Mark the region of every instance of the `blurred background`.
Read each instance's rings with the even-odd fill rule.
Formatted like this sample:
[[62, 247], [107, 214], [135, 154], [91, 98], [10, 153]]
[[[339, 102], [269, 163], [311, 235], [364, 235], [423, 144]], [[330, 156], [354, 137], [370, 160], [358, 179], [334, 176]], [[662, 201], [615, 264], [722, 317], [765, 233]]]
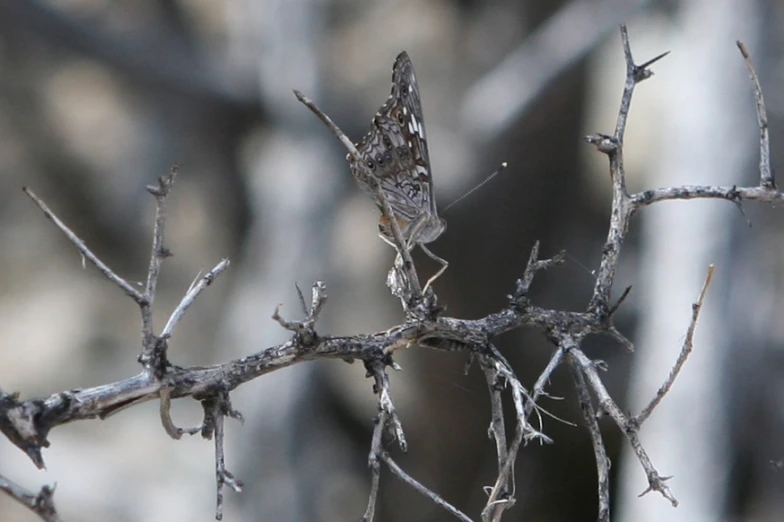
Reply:
[[[777, 0], [599, 0], [203, 1], [7, 0], [0, 3], [0, 387], [29, 398], [116, 381], [138, 373], [139, 323], [137, 306], [82, 261], [75, 250], [20, 190], [28, 185], [119, 274], [135, 282], [145, 278], [155, 206], [145, 187], [177, 161], [182, 167], [170, 203], [166, 243], [176, 255], [166, 261], [155, 306], [159, 330], [196, 275], [229, 256], [232, 268], [200, 297], [172, 338], [170, 356], [177, 365], [207, 365], [238, 358], [284, 341], [290, 334], [269, 318], [278, 303], [289, 320], [301, 317], [294, 286], [325, 280], [330, 297], [318, 333], [340, 335], [379, 331], [402, 321], [400, 306], [383, 285], [394, 251], [376, 237], [377, 209], [351, 180], [341, 144], [291, 93], [295, 87], [311, 97], [356, 141], [388, 94], [393, 60], [407, 49], [418, 73], [438, 202], [442, 209], [507, 160], [503, 175], [443, 214], [450, 227], [430, 248], [451, 263], [434, 287], [449, 316], [475, 319], [503, 308], [536, 239], [545, 257], [566, 249], [567, 264], [536, 277], [534, 303], [566, 310], [586, 309], [609, 220], [610, 186], [606, 159], [581, 140], [586, 133], [612, 133], [625, 77], [618, 24], [627, 22], [637, 63], [672, 50], [634, 94], [625, 149], [629, 188], [633, 191], [680, 184], [756, 185], [759, 138], [751, 88], [735, 40], [748, 44], [761, 77], [770, 117], [774, 167], [781, 164], [784, 3]], [[588, 339], [588, 355], [607, 361], [606, 385], [623, 407], [637, 413], [663, 381], [682, 344], [692, 308], [710, 262], [718, 269], [697, 329], [695, 351], [671, 393], [642, 430], [642, 442], [681, 504], [676, 510], [655, 493], [639, 499], [646, 477], [614, 424], [601, 420], [612, 463], [614, 520], [771, 521], [784, 519], [784, 355], [782, 210], [753, 204], [695, 201], [657, 204], [634, 218], [616, 282], [615, 297], [631, 284], [634, 290], [616, 316], [617, 325], [637, 346], [631, 354], [607, 337]], [[246, 423], [227, 422], [227, 466], [247, 485], [243, 494], [226, 493], [225, 521], [356, 521], [365, 509], [370, 482], [366, 463], [376, 402], [362, 365], [323, 360], [279, 371], [243, 386], [231, 395]], [[43, 473], [5, 439], [0, 440], [0, 473], [30, 489], [57, 483], [56, 503], [65, 521], [213, 520], [215, 499], [213, 444], [198, 437], [174, 441], [164, 434], [153, 402], [109, 418], [63, 426], [52, 431]], [[409, 441], [409, 454], [395, 456], [413, 476], [477, 519], [495, 475], [494, 445], [487, 437], [489, 402], [485, 383], [476, 367], [464, 376], [465, 355], [412, 348], [397, 356], [404, 370], [391, 375], [394, 398]], [[553, 377], [545, 408], [576, 426], [545, 419], [543, 428], [556, 444], [525, 447], [517, 464], [517, 504], [503, 520], [579, 521], [596, 518], [596, 475], [593, 456], [566, 367]], [[451, 517], [383, 470], [378, 521], [447, 521]], [[497, 343], [526, 386], [532, 385], [553, 350], [535, 330], [506, 334]], [[175, 402], [174, 420], [182, 427], [199, 424], [201, 407], [190, 399]], [[28, 522], [38, 518], [0, 494], [0, 520]], [[436, 264], [417, 253], [421, 275], [434, 273]]]

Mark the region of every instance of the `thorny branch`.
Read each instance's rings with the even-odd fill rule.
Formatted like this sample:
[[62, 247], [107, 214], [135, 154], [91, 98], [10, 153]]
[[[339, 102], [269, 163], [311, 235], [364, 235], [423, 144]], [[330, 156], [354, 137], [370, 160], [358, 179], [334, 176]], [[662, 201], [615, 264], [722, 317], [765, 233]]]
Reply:
[[[487, 380], [492, 418], [488, 431], [496, 446], [498, 473], [481, 514], [482, 522], [498, 521], [515, 502], [514, 464], [521, 445], [531, 440], [552, 442], [541, 430], [541, 416], [549, 414], [538, 405], [556, 368], [568, 362], [597, 462], [599, 521], [609, 521], [609, 463], [596, 415], [608, 415], [627, 438], [649, 480], [646, 492], [657, 491], [675, 506], [677, 502], [639, 440], [638, 430], [666, 395], [693, 348], [697, 320], [713, 275], [712, 266], [692, 312], [692, 319], [678, 360], [648, 406], [635, 418], [625, 414], [608, 393], [598, 372], [607, 366], [586, 356], [580, 345], [589, 334], [605, 333], [629, 348], [633, 345], [612, 325], [612, 315], [622, 303], [629, 289], [613, 304], [610, 299], [619, 257], [633, 215], [643, 207], [660, 201], [704, 198], [725, 199], [739, 205], [744, 201], [776, 202], [784, 199], [776, 189], [770, 166], [767, 118], [761, 90], [745, 45], [738, 44], [749, 69], [755, 94], [760, 132], [760, 185], [753, 187], [680, 186], [649, 190], [634, 194], [627, 193], [623, 157], [623, 141], [632, 95], [637, 84], [653, 76], [649, 67], [666, 53], [637, 66], [633, 60], [626, 27], [620, 27], [626, 65], [626, 79], [614, 135], [596, 134], [585, 138], [609, 158], [613, 197], [610, 224], [592, 296], [585, 312], [572, 312], [536, 307], [527, 296], [536, 273], [563, 262], [563, 253], [540, 261], [538, 241], [504, 309], [477, 320], [442, 317], [432, 290], [423, 296], [416, 271], [391, 210], [377, 185], [377, 200], [391, 225], [400, 260], [401, 280], [407, 283], [403, 301], [407, 321], [386, 331], [365, 335], [328, 337], [316, 334], [315, 324], [326, 302], [326, 285], [317, 281], [312, 287], [310, 305], [299, 292], [305, 318], [299, 322], [284, 319], [276, 308], [272, 318], [293, 334], [289, 341], [216, 366], [182, 368], [169, 363], [166, 347], [174, 328], [197, 296], [230, 265], [225, 259], [204, 276], [197, 279], [172, 313], [160, 335], [154, 333], [152, 307], [163, 260], [171, 255], [164, 245], [166, 206], [177, 168], [147, 189], [156, 199], [156, 218], [147, 280], [141, 293], [107, 266], [30, 190], [24, 191], [79, 250], [80, 254], [140, 307], [142, 318], [141, 374], [124, 380], [92, 388], [65, 391], [40, 399], [21, 400], [19, 394], [0, 391], [0, 431], [31, 458], [36, 467], [44, 468], [41, 449], [48, 446], [47, 433], [56, 426], [78, 420], [106, 417], [132, 405], [158, 398], [163, 430], [175, 439], [199, 432], [205, 438], [215, 437], [216, 518], [222, 518], [224, 485], [240, 492], [242, 484], [226, 469], [224, 451], [224, 417], [243, 419], [231, 406], [230, 393], [241, 384], [281, 368], [313, 359], [362, 360], [379, 402], [368, 459], [371, 475], [370, 496], [362, 521], [373, 521], [383, 466], [463, 522], [474, 520], [400, 469], [384, 446], [385, 437], [397, 442], [400, 449], [407, 450], [402, 424], [394, 405], [387, 367], [399, 369], [392, 356], [400, 348], [419, 345], [450, 351], [465, 351], [478, 363]], [[491, 343], [499, 334], [527, 325], [545, 333], [555, 351], [529, 393], [519, 380], [510, 365]], [[45, 487], [36, 495], [0, 476], [0, 488], [48, 522], [60, 521], [52, 500], [53, 488]], [[201, 402], [205, 414], [201, 425], [193, 428], [176, 428], [170, 416], [171, 399], [190, 397]], [[297, 92], [297, 98], [319, 116], [345, 145], [353, 159], [360, 158], [355, 146], [310, 99]], [[515, 415], [504, 417], [502, 393], [510, 393]], [[514, 433], [510, 440], [505, 421], [514, 418]], [[530, 420], [534, 414], [540, 429], [535, 429]]]

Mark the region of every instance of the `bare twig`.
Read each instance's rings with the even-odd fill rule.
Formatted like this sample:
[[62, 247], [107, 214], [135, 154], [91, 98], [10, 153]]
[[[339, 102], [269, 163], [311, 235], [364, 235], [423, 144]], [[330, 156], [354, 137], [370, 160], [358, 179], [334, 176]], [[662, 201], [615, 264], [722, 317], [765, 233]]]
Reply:
[[423, 485], [402, 470], [386, 452], [382, 452], [380, 456], [381, 460], [385, 463], [396, 476], [405, 482], [414, 489], [422, 494], [438, 505], [442, 507], [461, 521], [466, 522], [473, 522], [469, 517], [446, 501], [440, 496]]
[[[525, 403], [524, 413], [526, 421], [535, 410], [539, 415], [538, 399], [543, 396], [548, 396], [544, 390], [556, 368], [561, 364], [567, 352], [571, 349], [579, 346], [579, 340], [580, 336], [576, 336], [569, 334], [556, 334], [551, 340], [557, 347], [546, 367], [540, 374], [532, 389], [531, 399]], [[553, 416], [543, 409], [540, 411], [564, 423], [574, 426], [574, 424], [569, 423]], [[545, 442], [552, 443], [550, 439], [542, 438]], [[541, 419], [539, 423], [541, 427]]]
[[374, 422], [375, 423], [368, 460], [368, 465], [371, 471], [371, 489], [366, 510], [361, 520], [363, 522], [373, 522], [380, 479], [380, 464], [385, 453], [383, 446], [384, 433], [389, 433], [396, 440], [403, 451], [407, 451], [407, 445], [403, 429], [394, 407], [391, 397], [388, 375], [386, 373], [386, 365], [392, 365], [391, 357], [384, 357], [365, 361], [367, 372], [367, 377], [374, 377], [373, 391], [378, 395], [378, 413]]
[[743, 57], [749, 71], [751, 81], [755, 97], [757, 117], [760, 134], [760, 156], [759, 160], [760, 180], [760, 186], [767, 189], [776, 189], [770, 161], [770, 150], [769, 133], [767, 113], [760, 83], [748, 50], [743, 42], [737, 41], [736, 43]]
[[228, 393], [224, 390], [214, 398], [203, 402], [205, 413], [205, 426], [209, 426], [201, 434], [208, 439], [212, 434], [210, 428], [214, 428], [215, 442], [216, 488], [216, 520], [222, 520], [224, 499], [223, 492], [223, 487], [228, 486], [237, 493], [241, 492], [244, 485], [227, 468], [225, 464], [224, 445], [224, 420], [226, 416], [242, 421], [242, 414], [232, 409]]
[[[407, 451], [407, 444], [400, 420], [398, 416], [391, 397], [389, 378], [384, 367], [388, 365], [393, 365], [389, 359], [374, 359], [370, 362], [365, 362], [368, 369], [368, 376], [374, 378], [374, 391], [378, 396], [379, 423], [383, 431], [388, 432], [397, 443], [402, 451]], [[379, 446], [371, 449], [375, 450], [378, 456], [381, 447]]]
[[507, 459], [507, 450], [506, 431], [501, 392], [503, 388], [502, 384], [498, 382], [499, 376], [495, 368], [486, 357], [480, 357], [479, 361], [486, 379], [490, 396], [491, 410], [491, 418], [490, 425], [488, 429], [488, 437], [492, 438], [495, 442], [498, 462], [498, 471], [500, 473]]
[[[374, 519], [378, 493], [380, 482], [380, 464], [376, 455], [372, 451], [369, 461], [369, 465], [371, 472], [371, 485], [368, 503], [366, 510], [359, 522], [372, 522]], [[372, 440], [372, 444], [375, 445], [377, 438], [381, 436], [382, 429], [380, 428], [380, 424], [376, 421]]]
[[[482, 521], [487, 522], [496, 522], [500, 520], [505, 510], [509, 509], [515, 504], [514, 467], [519, 449], [523, 441], [536, 438], [546, 442], [553, 442], [548, 437], [533, 428], [526, 420], [529, 414], [524, 403], [535, 404], [515, 375], [508, 363], [492, 345], [488, 345], [489, 353], [480, 353], [477, 357], [488, 382], [491, 395], [492, 418], [489, 433], [496, 442], [499, 471], [494, 485], [489, 488], [488, 499], [482, 514]], [[515, 434], [511, 442], [507, 445], [500, 392], [505, 386], [510, 388], [516, 415]]]
[[75, 234], [50, 210], [46, 204], [27, 187], [23, 187], [24, 193], [32, 199], [44, 213], [44, 215], [54, 223], [65, 235], [74, 246], [78, 249], [82, 256], [94, 265], [107, 278], [141, 306], [145, 304], [146, 299], [143, 295], [124, 279], [117, 275], [91, 251], [79, 237]]
[[514, 461], [511, 468], [505, 473], [506, 465], [509, 461], [509, 456], [508, 452], [501, 391], [505, 387], [496, 368], [496, 361], [487, 356], [479, 356], [479, 362], [487, 382], [490, 396], [491, 410], [491, 420], [487, 435], [495, 441], [498, 466], [498, 477], [493, 488], [487, 488], [489, 492], [487, 504], [483, 510], [482, 517], [483, 521], [491, 520], [496, 516], [500, 517], [508, 503], [510, 507], [514, 502]]
[[167, 175], [160, 176], [156, 185], [150, 185], [145, 188], [156, 198], [156, 211], [151, 252], [147, 278], [145, 285], [145, 301], [140, 305], [142, 320], [142, 352], [139, 357], [139, 361], [146, 370], [154, 372], [157, 377], [161, 378], [165, 372], [168, 365], [167, 353], [168, 345], [168, 335], [155, 335], [153, 321], [153, 307], [157, 284], [163, 260], [173, 254], [164, 247], [164, 236], [166, 220], [166, 202], [178, 171], [178, 165], [174, 164]]
[[663, 477], [657, 472], [639, 439], [638, 432], [639, 428], [633, 419], [629, 419], [610, 396], [596, 370], [595, 364], [580, 349], [571, 349], [568, 354], [570, 361], [578, 367], [585, 377], [588, 384], [595, 394], [600, 406], [600, 410], [610, 416], [628, 440], [633, 451], [640, 462], [647, 476], [649, 486], [642, 494], [652, 491], [657, 491], [663, 496], [670, 501], [674, 508], [679, 504], [665, 483], [670, 477]]
[[306, 315], [305, 321], [289, 321], [284, 319], [280, 314], [280, 304], [274, 311], [272, 318], [284, 328], [293, 332], [297, 335], [298, 342], [306, 346], [317, 342], [318, 336], [315, 331], [315, 325], [327, 299], [326, 288], [325, 283], [318, 281], [313, 284], [312, 288], [311, 303], [309, 309], [298, 286], [296, 286], [298, 293], [301, 305]]
[[214, 280], [218, 276], [228, 268], [230, 264], [229, 260], [224, 258], [211, 270], [192, 284], [186, 294], [172, 313], [161, 333], [162, 336], [168, 336], [172, 335], [174, 328], [179, 322], [201, 292], [206, 288], [211, 285]]
[[658, 390], [655, 396], [651, 401], [640, 413], [635, 419], [635, 423], [640, 426], [645, 422], [670, 389], [692, 351], [693, 345], [693, 340], [697, 322], [707, 291], [711, 283], [715, 270], [713, 265], [709, 265], [705, 281], [697, 300], [692, 306], [692, 316], [681, 351], [674, 365], [665, 381]]
[[171, 417], [171, 388], [163, 388], [160, 392], [160, 415], [162, 424], [167, 434], [173, 439], [178, 440], [185, 434], [192, 435], [201, 432], [204, 426], [199, 426], [185, 429], [177, 427], [174, 423]]
[[540, 245], [539, 241], [535, 241], [533, 246], [522, 278], [517, 281], [516, 286], [516, 291], [512, 299], [520, 302], [520, 304], [524, 304], [528, 292], [534, 278], [538, 271], [548, 269], [564, 262], [566, 252], [562, 251], [551, 259], [539, 260], [539, 251]]
[[773, 191], [760, 186], [748, 187], [700, 186], [685, 185], [685, 186], [661, 188], [639, 192], [631, 196], [631, 203], [635, 211], [641, 207], [662, 201], [701, 199], [722, 199], [737, 203], [743, 201], [756, 201], [766, 203], [775, 203], [784, 201], [784, 197], [781, 192]]
[[610, 522], [610, 490], [609, 475], [610, 461], [606, 451], [589, 390], [582, 372], [572, 364], [572, 371], [578, 398], [583, 416], [590, 434], [597, 468], [598, 522]]
[[175, 180], [179, 166], [175, 164], [168, 175], [160, 176], [157, 185], [148, 185], [147, 190], [156, 198], [156, 211], [153, 234], [153, 242], [145, 289], [146, 302], [142, 309], [142, 316], [144, 333], [153, 334], [152, 317], [152, 307], [163, 260], [172, 255], [170, 251], [164, 247], [164, 238], [166, 219], [166, 201]]
[[12, 482], [0, 474], [0, 491], [3, 491], [38, 515], [44, 522], [63, 522], [56, 510], [53, 499], [54, 487], [47, 486], [43, 486], [38, 493], [34, 493]]

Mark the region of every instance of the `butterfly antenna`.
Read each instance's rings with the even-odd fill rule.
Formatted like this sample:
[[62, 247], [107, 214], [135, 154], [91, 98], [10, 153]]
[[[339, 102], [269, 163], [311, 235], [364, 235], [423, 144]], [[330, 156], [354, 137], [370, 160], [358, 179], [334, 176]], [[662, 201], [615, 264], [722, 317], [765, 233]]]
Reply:
[[566, 257], [573, 262], [587, 274], [595, 280], [596, 278], [596, 271], [590, 269], [582, 263], [575, 257], [565, 252]]
[[454, 201], [445, 207], [441, 212], [446, 212], [447, 210], [466, 198], [490, 181], [507, 167], [507, 163], [503, 162], [495, 172], [494, 172], [484, 180], [477, 185], [472, 188], [465, 193]]

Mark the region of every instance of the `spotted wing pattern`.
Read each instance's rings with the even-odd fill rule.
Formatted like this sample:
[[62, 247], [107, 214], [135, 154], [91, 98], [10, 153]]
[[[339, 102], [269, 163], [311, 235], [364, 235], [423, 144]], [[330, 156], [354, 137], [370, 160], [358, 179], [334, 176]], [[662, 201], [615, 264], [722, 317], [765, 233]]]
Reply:
[[[411, 61], [405, 51], [397, 57], [393, 69], [391, 94], [372, 121], [371, 130], [357, 146], [366, 166], [378, 181], [382, 192], [389, 203], [397, 219], [404, 237], [411, 245], [433, 242], [444, 230], [447, 224], [437, 214], [419, 91]], [[372, 184], [365, 169], [352, 162], [350, 170], [364, 191], [375, 197]], [[382, 237], [391, 242], [392, 234], [386, 219], [382, 216], [379, 226]]]

